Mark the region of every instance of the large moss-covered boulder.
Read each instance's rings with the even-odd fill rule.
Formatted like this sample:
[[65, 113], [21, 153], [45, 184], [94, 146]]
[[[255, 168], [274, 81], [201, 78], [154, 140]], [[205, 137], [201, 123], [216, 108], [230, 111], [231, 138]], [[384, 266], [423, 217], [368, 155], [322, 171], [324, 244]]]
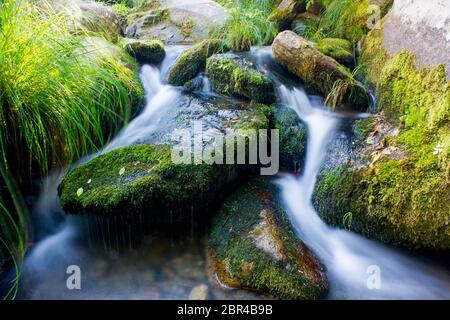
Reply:
[[379, 109], [384, 111], [373, 118], [358, 121], [355, 128], [360, 139], [352, 142], [357, 146], [351, 149], [353, 157], [335, 166], [330, 166], [319, 175], [314, 198], [314, 203], [320, 215], [329, 223], [354, 230], [374, 239], [405, 247], [433, 250], [448, 250], [450, 246], [450, 183], [448, 177], [450, 170], [450, 90], [444, 67], [416, 69], [416, 60], [410, 53], [404, 52], [385, 60], [376, 78]]
[[322, 38], [313, 46], [322, 53], [333, 58], [338, 62], [348, 67], [350, 67], [354, 65], [353, 47], [351, 43], [347, 40], [338, 38]]
[[314, 255], [295, 235], [286, 214], [280, 206], [279, 191], [277, 186], [267, 179], [258, 178], [251, 181], [239, 189], [226, 201], [213, 222], [209, 242], [209, 252], [210, 268], [216, 279], [226, 286], [251, 290], [278, 298], [285, 299], [318, 299], [327, 291], [328, 286], [326, 274], [324, 268]]
[[165, 52], [163, 42], [159, 40], [133, 40], [129, 39], [125, 41], [125, 47], [128, 53], [136, 58], [139, 62], [146, 63], [160, 63], [164, 58], [166, 53]]
[[173, 85], [177, 86], [181, 86], [183, 85], [197, 76], [199, 72], [205, 70], [207, 57], [208, 58], [221, 49], [221, 41], [212, 39], [213, 40], [204, 40], [184, 52], [178, 59], [170, 71], [168, 77], [168, 82]]
[[276, 59], [290, 71], [302, 79], [305, 83], [325, 96], [329, 105], [334, 108], [347, 108], [355, 110], [366, 110], [370, 103], [371, 99], [369, 94], [361, 84], [355, 80], [349, 71], [342, 65], [332, 58], [325, 55], [315, 48], [310, 42], [291, 31], [283, 31], [275, 39], [272, 45], [272, 50]]
[[70, 171], [64, 178], [60, 186], [60, 199], [63, 209], [70, 213], [84, 213], [110, 215], [117, 214], [132, 215], [142, 213], [152, 217], [152, 222], [168, 222], [169, 218], [166, 213], [172, 212], [170, 219], [174, 222], [184, 219], [183, 215], [193, 206], [198, 212], [216, 200], [227, 183], [235, 178], [236, 174], [232, 166], [193, 165], [178, 165], [173, 163], [171, 159], [171, 150], [169, 146], [159, 145], [143, 145], [122, 148], [97, 157], [86, 164]]
[[207, 59], [206, 74], [210, 80], [214, 91], [227, 95], [239, 95], [256, 102], [266, 103], [270, 103], [275, 100], [274, 89], [271, 80], [261, 73], [255, 70], [250, 62], [232, 54], [217, 54]]
[[61, 205], [66, 212], [75, 214], [79, 213], [98, 214], [106, 216], [124, 215], [129, 216], [139, 215], [155, 226], [159, 226], [183, 221], [204, 213], [221, 199], [237, 179], [258, 167], [254, 165], [227, 165], [223, 154], [223, 163], [208, 164], [204, 161], [197, 165], [174, 163], [171, 158], [172, 146], [177, 146], [183, 141], [176, 141], [173, 137], [174, 130], [179, 129], [191, 132], [194, 120], [203, 119], [201, 126], [205, 135], [201, 145], [203, 152], [214, 152], [218, 149], [211, 149], [213, 141], [209, 140], [207, 136], [211, 129], [223, 134], [240, 129], [268, 129], [267, 107], [255, 105], [242, 107], [225, 100], [216, 101], [216, 96], [204, 101], [192, 95], [187, 95], [174, 102], [173, 107], [168, 106], [164, 115], [167, 119], [164, 125], [142, 137], [125, 136], [124, 141], [119, 138], [110, 145], [110, 149], [126, 143], [133, 146], [118, 149], [105, 153], [78, 167], [71, 169], [64, 178], [59, 189]]
[[194, 43], [209, 38], [210, 32], [223, 26], [230, 15], [221, 5], [212, 0], [160, 0], [158, 1], [147, 1], [132, 9], [131, 13], [128, 17], [128, 25], [125, 32], [127, 36], [140, 39], [145, 38], [160, 38], [165, 44]]
[[294, 110], [284, 105], [275, 105], [272, 111], [275, 128], [279, 130], [279, 141], [280, 147], [279, 154], [280, 168], [287, 171], [298, 172], [303, 164], [306, 151], [307, 137], [307, 128]]
[[271, 14], [268, 19], [278, 22], [281, 28], [284, 29], [288, 28], [298, 13], [306, 11], [306, 6], [307, 0], [282, 0], [278, 6]]

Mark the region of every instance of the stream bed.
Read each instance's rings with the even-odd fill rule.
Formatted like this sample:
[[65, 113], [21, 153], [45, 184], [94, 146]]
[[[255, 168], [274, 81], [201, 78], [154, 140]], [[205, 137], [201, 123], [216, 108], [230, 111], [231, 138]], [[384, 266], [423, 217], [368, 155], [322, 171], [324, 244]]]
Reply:
[[[164, 237], [142, 234], [137, 242], [132, 236], [132, 231], [102, 230], [96, 227], [95, 219], [78, 216], [65, 217], [58, 204], [57, 197], [57, 186], [61, 177], [55, 172], [44, 185], [42, 193], [34, 209], [34, 216], [41, 231], [40, 240], [35, 244], [26, 258], [21, 289], [18, 298], [23, 299], [188, 299], [194, 287], [207, 286], [207, 299], [261, 299], [266, 298], [248, 292], [214, 286], [207, 271], [206, 250], [206, 237], [204, 233], [194, 231], [185, 237]], [[329, 227], [318, 216], [311, 203], [311, 199], [317, 173], [327, 150], [327, 145], [338, 132], [343, 123], [354, 120], [358, 115], [326, 112], [322, 98], [307, 95], [301, 85], [291, 79], [289, 74], [277, 65], [267, 47], [258, 47], [243, 55], [255, 63], [258, 70], [269, 76], [275, 83], [278, 100], [292, 108], [307, 125], [309, 133], [306, 163], [301, 176], [283, 174], [277, 181], [282, 190], [285, 208], [298, 235], [315, 253], [327, 268], [330, 285], [330, 294], [324, 298], [337, 299], [450, 299], [450, 277], [446, 267], [430, 261], [425, 262], [408, 254], [364, 238], [354, 233]], [[129, 145], [158, 142], [164, 142], [164, 134], [179, 124], [175, 119], [182, 108], [191, 107], [203, 119], [202, 104], [194, 101], [213, 99], [226, 99], [213, 94], [207, 78], [202, 76], [203, 85], [201, 91], [193, 98], [188, 99], [181, 89], [170, 86], [165, 83], [167, 72], [186, 47], [175, 46], [167, 48], [167, 57], [160, 66], [142, 66], [141, 77], [146, 94], [146, 108], [99, 153], [105, 152]], [[82, 273], [82, 290], [68, 290], [66, 284], [67, 275], [66, 270], [69, 265], [78, 265]], [[381, 273], [381, 287], [376, 289], [370, 289], [367, 284], [370, 268], [378, 268]], [[96, 155], [92, 155], [80, 161], [81, 164]]]

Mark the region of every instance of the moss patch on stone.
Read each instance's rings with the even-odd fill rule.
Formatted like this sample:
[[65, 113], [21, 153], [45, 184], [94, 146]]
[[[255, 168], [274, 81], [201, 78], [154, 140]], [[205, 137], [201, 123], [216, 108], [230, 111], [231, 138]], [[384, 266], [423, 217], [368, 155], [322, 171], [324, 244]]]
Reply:
[[206, 69], [206, 73], [210, 80], [215, 91], [225, 95], [231, 95], [236, 94], [247, 98], [253, 101], [263, 103], [269, 103], [273, 102], [275, 98], [273, 85], [269, 78], [258, 72], [249, 68], [239, 64], [236, 60], [231, 58], [227, 55], [214, 55], [207, 59]]
[[236, 288], [248, 289], [261, 293], [284, 299], [316, 299], [322, 296], [327, 290], [328, 286], [324, 269], [314, 256], [295, 235], [286, 215], [279, 205], [278, 188], [267, 179], [259, 178], [253, 180], [235, 192], [225, 203], [214, 220], [209, 242], [212, 264], [218, 279], [226, 285]]
[[158, 40], [136, 40], [126, 39], [123, 44], [128, 53], [133, 56], [139, 61], [145, 63], [159, 63], [164, 60], [165, 54], [164, 45], [162, 41]]
[[236, 173], [231, 165], [175, 165], [171, 159], [171, 149], [167, 146], [145, 145], [122, 148], [97, 157], [86, 164], [69, 171], [61, 183], [59, 190], [61, 204], [66, 212], [74, 213], [111, 214], [121, 214], [130, 215], [138, 213], [144, 213], [154, 216], [154, 221], [169, 220], [167, 212], [172, 212], [171, 219], [177, 221], [185, 219], [183, 215], [193, 207], [200, 210], [216, 199], [222, 189], [233, 177]]
[[[319, 181], [315, 198], [315, 203], [322, 216], [329, 221], [338, 224], [344, 214], [351, 211], [356, 219], [352, 228], [373, 238], [408, 247], [441, 250], [448, 250], [450, 246], [450, 105], [450, 90], [444, 66], [417, 70], [414, 56], [407, 52], [402, 52], [391, 58], [383, 54], [386, 60], [376, 76], [370, 79], [376, 86], [380, 109], [391, 124], [399, 128], [398, 134], [385, 140], [388, 145], [374, 154], [371, 166], [359, 168], [350, 167], [337, 172], [326, 173]], [[397, 156], [382, 151], [387, 148], [399, 154]], [[375, 68], [369, 66], [367, 75], [373, 75]]]
[[300, 119], [295, 111], [283, 105], [278, 105], [273, 108], [274, 127], [279, 130], [280, 160], [280, 168], [288, 171], [298, 172], [304, 161], [304, 157], [306, 152], [307, 134], [307, 127]]
[[209, 39], [211, 40], [205, 40], [193, 46], [181, 55], [170, 71], [168, 78], [169, 83], [176, 86], [181, 86], [195, 77], [200, 72], [205, 69], [207, 58], [221, 50], [221, 41], [219, 40]]
[[344, 39], [336, 38], [326, 38], [318, 40], [314, 47], [321, 52], [326, 55], [331, 57], [340, 63], [347, 66], [352, 66], [354, 63], [353, 51], [352, 44], [348, 41]]

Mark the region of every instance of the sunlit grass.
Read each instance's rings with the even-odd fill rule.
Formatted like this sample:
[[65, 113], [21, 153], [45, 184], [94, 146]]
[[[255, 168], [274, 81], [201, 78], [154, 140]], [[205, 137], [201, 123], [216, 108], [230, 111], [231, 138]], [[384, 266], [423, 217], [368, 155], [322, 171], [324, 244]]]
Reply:
[[215, 32], [214, 37], [222, 39], [224, 46], [232, 49], [236, 51], [244, 51], [249, 50], [251, 45], [265, 45], [270, 44], [278, 32], [278, 24], [267, 18], [276, 6], [276, 1], [268, 0], [258, 0], [254, 1], [248, 0], [220, 0], [219, 3], [229, 10], [230, 17], [225, 26]]
[[6, 298], [14, 298], [17, 292], [21, 267], [26, 248], [27, 236], [27, 210], [15, 178], [25, 175], [45, 174], [50, 168], [67, 164], [104, 144], [112, 134], [122, 127], [129, 119], [134, 99], [141, 95], [141, 89], [135, 73], [126, 66], [126, 61], [122, 62], [105, 48], [97, 48], [85, 45], [88, 33], [81, 30], [76, 35], [71, 33], [65, 17], [35, 6], [29, 0], [2, 0], [0, 6], [0, 184], [6, 187], [8, 193], [0, 196], [0, 253], [9, 255], [14, 263], [16, 276]]

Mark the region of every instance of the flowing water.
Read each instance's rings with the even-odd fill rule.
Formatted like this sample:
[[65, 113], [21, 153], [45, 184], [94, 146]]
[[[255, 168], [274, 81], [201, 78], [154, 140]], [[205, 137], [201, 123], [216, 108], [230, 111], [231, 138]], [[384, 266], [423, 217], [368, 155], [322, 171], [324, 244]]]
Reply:
[[[203, 235], [193, 235], [188, 239], [164, 238], [143, 234], [137, 245], [131, 237], [132, 231], [128, 221], [104, 222], [98, 217], [65, 216], [58, 203], [57, 190], [62, 174], [58, 172], [49, 176], [43, 184], [41, 195], [33, 210], [39, 233], [37, 242], [26, 259], [23, 275], [23, 283], [19, 298], [62, 299], [113, 299], [117, 298], [156, 299], [187, 299], [192, 288], [206, 284], [209, 288], [209, 298], [263, 298], [248, 292], [224, 290], [209, 286], [205, 266], [205, 240]], [[327, 145], [343, 122], [348, 121], [348, 115], [325, 111], [322, 98], [307, 95], [297, 81], [293, 80], [274, 60], [268, 48], [256, 48], [243, 56], [254, 62], [256, 67], [273, 79], [276, 86], [279, 101], [291, 107], [307, 125], [309, 132], [306, 163], [301, 176], [288, 175], [279, 179], [286, 210], [298, 235], [316, 254], [326, 267], [330, 283], [330, 298], [376, 299], [381, 298], [427, 298], [450, 299], [449, 274], [430, 264], [426, 264], [399, 251], [366, 239], [354, 233], [329, 227], [320, 219], [312, 205], [311, 200], [319, 168], [327, 151]], [[141, 70], [141, 79], [146, 95], [146, 105], [142, 112], [111, 141], [99, 154], [125, 146], [157, 141], [164, 142], [164, 132], [180, 125], [179, 118], [180, 111], [189, 112], [190, 117], [207, 118], [209, 113], [203, 110], [208, 103], [236, 104], [236, 101], [219, 97], [211, 92], [211, 86], [206, 76], [200, 75], [201, 86], [198, 93], [191, 95], [164, 82], [171, 66], [186, 47], [175, 46], [168, 48], [167, 58], [158, 66], [144, 65]], [[66, 269], [68, 265], [79, 265], [82, 271], [82, 290], [68, 290], [66, 286]], [[372, 270], [380, 271], [380, 289], [370, 289], [367, 284]], [[229, 118], [235, 114], [236, 110], [227, 108], [218, 113], [217, 117]], [[219, 126], [216, 118], [207, 125]], [[81, 164], [97, 155], [80, 160]], [[106, 224], [108, 228], [98, 228]]]

